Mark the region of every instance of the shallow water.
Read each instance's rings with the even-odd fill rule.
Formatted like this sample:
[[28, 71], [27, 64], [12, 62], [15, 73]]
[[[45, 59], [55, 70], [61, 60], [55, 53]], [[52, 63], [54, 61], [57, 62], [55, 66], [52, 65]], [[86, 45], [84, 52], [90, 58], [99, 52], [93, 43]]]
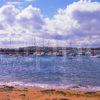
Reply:
[[41, 85], [45, 84], [45, 86], [50, 87], [48, 86], [55, 87], [55, 86], [58, 87], [75, 88], [84, 87], [99, 87], [96, 89], [100, 89], [100, 58], [96, 58], [85, 56], [80, 56], [72, 58], [51, 56], [40, 56], [42, 57], [29, 56], [25, 57], [19, 56], [18, 57], [5, 55], [0, 55], [0, 82], [3, 83], [13, 83], [14, 85], [14, 82], [18, 84], [18, 83], [29, 84]]

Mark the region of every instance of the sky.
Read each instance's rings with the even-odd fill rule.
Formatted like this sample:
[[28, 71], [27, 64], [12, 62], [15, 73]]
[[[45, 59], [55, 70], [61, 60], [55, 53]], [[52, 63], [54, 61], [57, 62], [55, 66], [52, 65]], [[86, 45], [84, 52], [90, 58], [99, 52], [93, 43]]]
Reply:
[[0, 0], [0, 48], [14, 48], [26, 46], [31, 46], [35, 45], [44, 46], [63, 46], [84, 47], [100, 47], [100, 0]]

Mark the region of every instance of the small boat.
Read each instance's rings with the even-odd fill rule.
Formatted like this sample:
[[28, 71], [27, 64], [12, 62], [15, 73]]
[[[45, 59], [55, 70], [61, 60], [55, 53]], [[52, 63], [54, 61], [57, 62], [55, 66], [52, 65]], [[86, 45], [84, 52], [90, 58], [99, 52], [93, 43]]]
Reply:
[[100, 54], [98, 55], [90, 56], [96, 58], [100, 58]]

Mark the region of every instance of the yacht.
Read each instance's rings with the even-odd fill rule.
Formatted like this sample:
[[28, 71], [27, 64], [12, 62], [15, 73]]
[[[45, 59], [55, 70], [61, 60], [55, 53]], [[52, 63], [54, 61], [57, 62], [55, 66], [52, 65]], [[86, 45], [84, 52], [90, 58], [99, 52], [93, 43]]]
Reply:
[[96, 58], [100, 58], [100, 54], [96, 54], [98, 55], [90, 56]]

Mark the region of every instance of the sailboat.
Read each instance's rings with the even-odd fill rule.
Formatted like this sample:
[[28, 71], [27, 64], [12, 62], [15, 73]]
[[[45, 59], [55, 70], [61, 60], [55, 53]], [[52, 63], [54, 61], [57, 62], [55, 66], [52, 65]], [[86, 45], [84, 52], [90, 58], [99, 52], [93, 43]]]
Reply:
[[40, 49], [40, 55], [43, 56], [44, 56], [46, 51], [44, 50], [46, 50], [45, 47], [45, 41], [43, 37], [42, 42], [43, 43], [42, 46], [43, 50], [41, 51]]
[[45, 54], [49, 56], [53, 55], [53, 50], [51, 48], [52, 44], [48, 38], [47, 43], [47, 48], [46, 53], [48, 54]]
[[90, 56], [96, 58], [100, 58], [100, 54], [96, 54], [98, 55]]
[[100, 58], [100, 53], [96, 53], [95, 49], [94, 51], [93, 49], [93, 54], [90, 56], [96, 58]]
[[56, 44], [54, 48], [55, 48], [54, 51], [54, 55], [57, 56], [58, 56], [58, 41], [56, 39]]
[[34, 48], [35, 50], [34, 54], [35, 56], [37, 52], [36, 47], [36, 38], [37, 37], [33, 36]]
[[78, 48], [78, 52], [77, 55], [83, 55], [83, 51], [82, 48]]
[[69, 42], [69, 49], [70, 49], [68, 53], [67, 51], [67, 58], [72, 59], [75, 57], [75, 53], [72, 47], [72, 44], [73, 43]]
[[[87, 56], [91, 56], [92, 55], [91, 50], [91, 46], [90, 48], [89, 44], [86, 44], [86, 48], [85, 55]], [[89, 39], [91, 43], [91, 37], [92, 39], [91, 34], [88, 38], [88, 41]]]
[[[100, 53], [98, 54], [95, 53], [95, 50], [93, 51], [94, 53], [92, 53], [92, 50], [89, 46], [86, 51], [86, 55], [87, 55], [91, 57], [100, 58]], [[90, 42], [92, 37], [90, 36], [89, 36], [89, 37]]]

